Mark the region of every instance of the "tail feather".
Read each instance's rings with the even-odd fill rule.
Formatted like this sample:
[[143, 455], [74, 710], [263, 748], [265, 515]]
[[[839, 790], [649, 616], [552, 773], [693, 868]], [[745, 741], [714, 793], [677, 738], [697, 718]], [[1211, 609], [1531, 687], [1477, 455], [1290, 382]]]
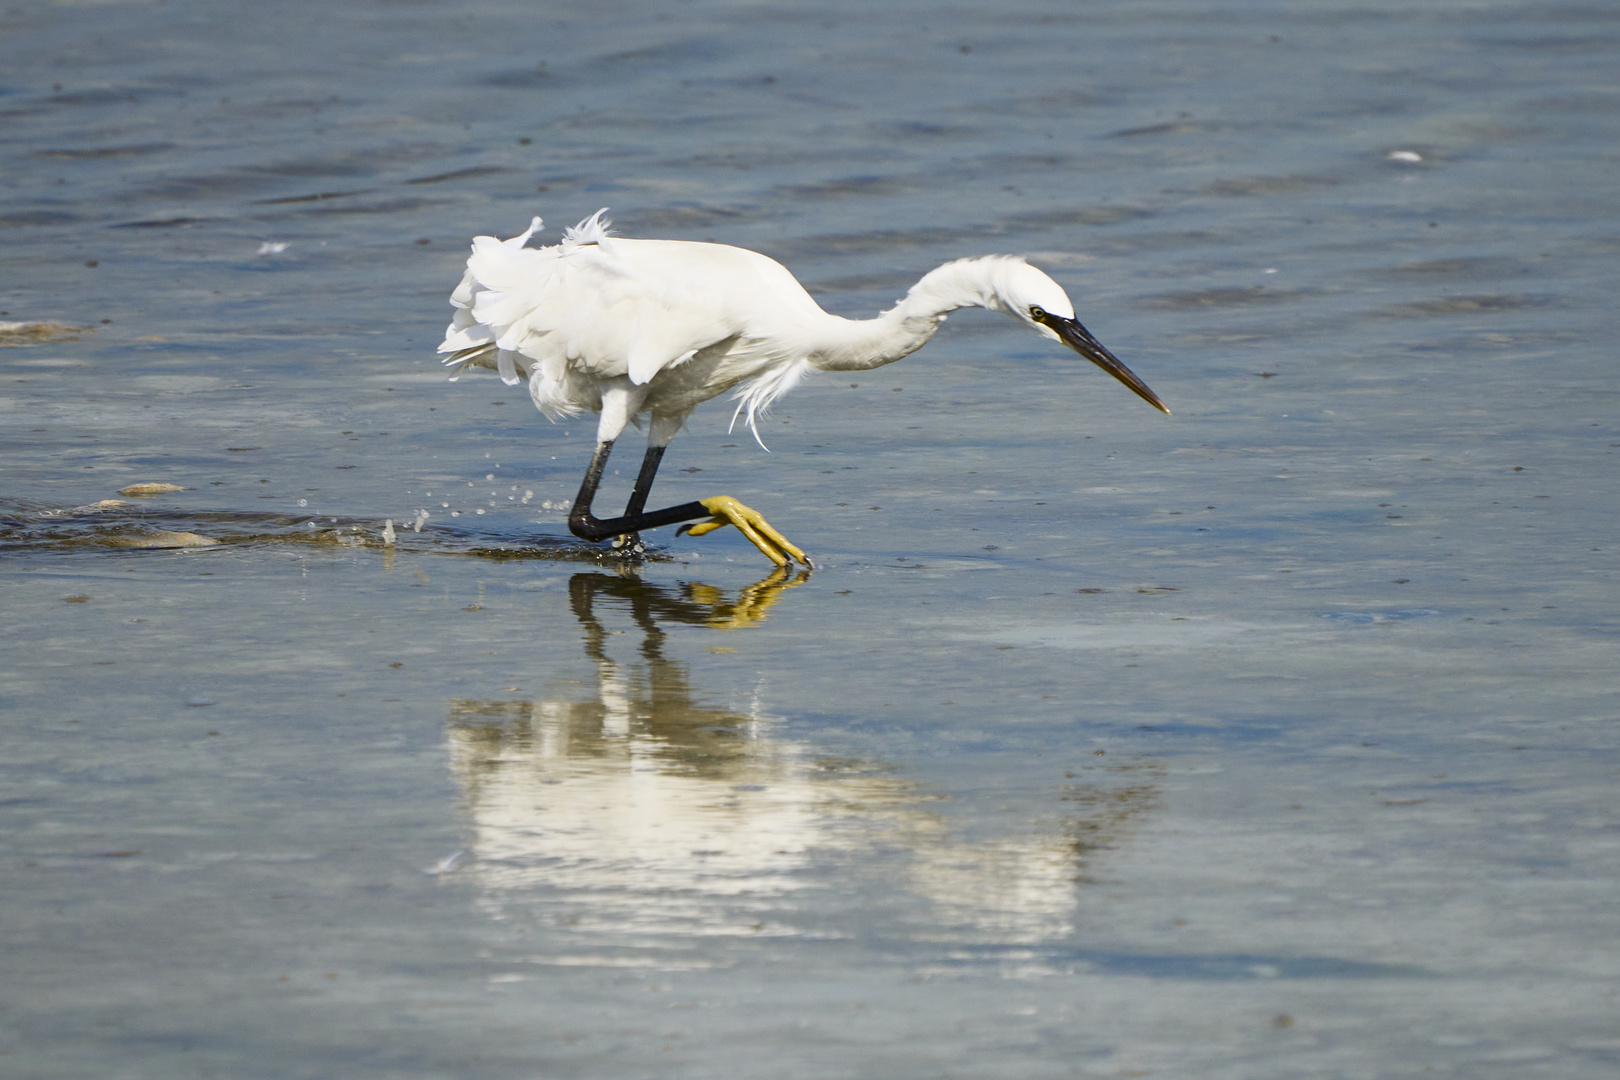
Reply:
[[450, 381], [455, 381], [470, 367], [482, 367], [498, 371], [497, 354], [499, 350], [495, 343], [491, 342], [456, 351], [442, 361], [443, 365], [450, 369]]

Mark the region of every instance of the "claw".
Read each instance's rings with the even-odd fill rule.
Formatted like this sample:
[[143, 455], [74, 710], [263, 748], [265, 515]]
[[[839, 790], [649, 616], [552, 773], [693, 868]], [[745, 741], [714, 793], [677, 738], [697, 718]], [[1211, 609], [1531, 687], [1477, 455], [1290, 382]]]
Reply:
[[793, 558], [813, 569], [813, 564], [810, 558], [773, 528], [760, 514], [729, 496], [717, 496], [699, 501], [715, 517], [680, 528], [677, 535], [701, 536], [729, 525], [734, 526], [769, 559], [778, 566], [787, 566]]

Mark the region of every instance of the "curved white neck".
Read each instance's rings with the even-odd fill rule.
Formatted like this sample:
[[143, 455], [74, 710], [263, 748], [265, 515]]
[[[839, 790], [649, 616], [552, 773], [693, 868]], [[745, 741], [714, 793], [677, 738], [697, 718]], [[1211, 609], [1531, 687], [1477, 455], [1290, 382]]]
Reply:
[[829, 315], [827, 324], [817, 327], [817, 341], [809, 360], [816, 369], [831, 371], [869, 370], [898, 360], [917, 350], [931, 338], [948, 312], [969, 307], [1003, 310], [989, 277], [988, 260], [964, 259], [942, 265], [921, 278], [895, 307], [870, 320], [848, 320]]

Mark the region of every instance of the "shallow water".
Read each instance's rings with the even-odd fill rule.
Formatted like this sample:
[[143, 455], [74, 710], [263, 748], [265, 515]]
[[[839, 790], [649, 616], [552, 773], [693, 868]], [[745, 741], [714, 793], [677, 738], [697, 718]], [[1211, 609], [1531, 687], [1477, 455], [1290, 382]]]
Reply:
[[[0, 13], [0, 323], [56, 323], [0, 334], [0, 585], [3, 589], [0, 1058], [8, 1076], [798, 1076], [1595, 1077], [1620, 1063], [1615, 566], [1620, 438], [1613, 381], [1618, 21], [1606, 8], [1502, 4], [752, 5], [302, 4], [17, 2]], [[656, 532], [650, 557], [627, 561], [571, 540], [562, 521], [589, 454], [591, 424], [550, 425], [494, 377], [447, 383], [433, 356], [469, 236], [569, 224], [607, 204], [622, 233], [738, 242], [782, 259], [836, 313], [875, 313], [939, 260], [992, 251], [1025, 252], [1068, 287], [1083, 320], [1176, 411], [1164, 419], [1100, 374], [991, 314], [962, 312], [919, 357], [852, 379], [815, 379], [778, 404], [759, 449], [715, 401], [672, 446], [655, 500], [735, 494], [817, 557], [814, 575], [775, 573], [731, 530], [694, 540]]]

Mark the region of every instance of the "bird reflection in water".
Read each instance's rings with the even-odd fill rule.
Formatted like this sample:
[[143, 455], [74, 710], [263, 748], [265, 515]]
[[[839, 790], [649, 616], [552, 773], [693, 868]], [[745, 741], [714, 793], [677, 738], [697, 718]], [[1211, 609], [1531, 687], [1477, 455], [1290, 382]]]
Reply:
[[[703, 584], [660, 585], [627, 574], [579, 573], [570, 580], [570, 602], [595, 671], [594, 685], [572, 684], [541, 700], [467, 700], [452, 702], [448, 724], [451, 768], [463, 797], [471, 835], [463, 871], [475, 880], [483, 908], [494, 917], [536, 919], [565, 931], [582, 956], [535, 955], [532, 963], [652, 963], [646, 948], [676, 938], [796, 935], [804, 891], [837, 880], [847, 889], [902, 892], [926, 912], [931, 936], [1029, 943], [1066, 934], [1090, 863], [1131, 831], [1131, 820], [1157, 802], [1156, 765], [1125, 783], [1085, 781], [1054, 791], [1048, 814], [1007, 837], [961, 839], [937, 809], [938, 799], [881, 762], [835, 757], [790, 736], [756, 698], [743, 707], [721, 708], [693, 687], [688, 665], [665, 656], [667, 625], [751, 628], [808, 575], [782, 569], [733, 596]], [[636, 640], [616, 625], [626, 616], [639, 635], [639, 648], [610, 650], [612, 644]]]

